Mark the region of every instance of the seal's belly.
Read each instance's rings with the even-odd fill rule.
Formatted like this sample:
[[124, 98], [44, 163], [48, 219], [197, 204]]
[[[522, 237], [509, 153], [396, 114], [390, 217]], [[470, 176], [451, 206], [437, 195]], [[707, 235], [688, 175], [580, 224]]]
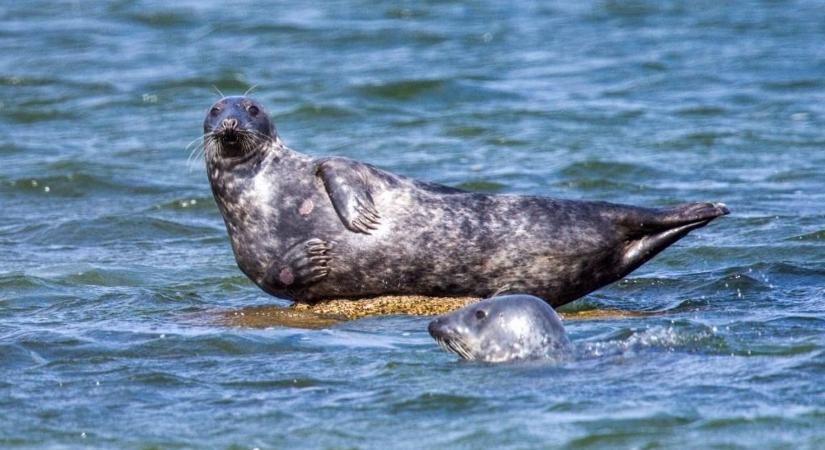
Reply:
[[341, 258], [330, 278], [313, 290], [317, 296], [333, 295], [348, 296], [388, 294], [468, 295], [488, 295], [503, 289], [540, 292], [547, 296], [553, 289], [577, 289], [576, 284], [591, 267], [608, 266], [616, 254], [610, 248], [617, 248], [615, 234], [608, 230], [600, 230], [599, 218], [564, 217], [540, 202], [519, 202], [508, 199], [498, 205], [483, 197], [478, 200], [467, 196], [459, 199], [458, 205], [450, 201], [422, 203], [409, 202], [395, 207], [390, 221], [373, 235], [358, 235], [350, 232], [335, 252], [335, 258]]

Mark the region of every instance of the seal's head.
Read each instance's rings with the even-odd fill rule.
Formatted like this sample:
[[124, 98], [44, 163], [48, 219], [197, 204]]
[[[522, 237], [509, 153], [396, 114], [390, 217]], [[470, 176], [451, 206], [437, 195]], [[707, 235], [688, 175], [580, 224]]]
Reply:
[[245, 96], [232, 96], [222, 98], [211, 107], [204, 121], [205, 146], [208, 151], [208, 158], [246, 158], [261, 148], [261, 144], [276, 140], [277, 136], [271, 121], [263, 106], [256, 101]]
[[431, 335], [445, 350], [454, 352], [465, 359], [489, 362], [498, 362], [533, 359], [557, 359], [568, 353], [570, 345], [559, 317], [547, 303], [535, 296], [519, 294], [489, 298], [437, 318], [429, 324], [428, 330]]

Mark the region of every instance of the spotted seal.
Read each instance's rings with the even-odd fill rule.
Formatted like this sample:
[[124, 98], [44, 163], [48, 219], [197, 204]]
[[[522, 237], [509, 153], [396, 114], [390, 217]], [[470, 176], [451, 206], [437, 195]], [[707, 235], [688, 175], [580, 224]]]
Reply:
[[223, 217], [239, 268], [255, 283], [273, 296], [304, 302], [330, 298], [359, 298], [381, 295], [472, 296], [483, 298], [498, 292], [524, 292], [542, 297], [554, 306], [563, 305], [624, 276], [691, 231], [729, 212], [721, 203], [696, 203], [659, 210], [611, 203], [561, 200], [535, 196], [499, 195], [471, 192], [396, 175], [367, 164], [340, 157], [314, 158], [289, 149], [281, 140], [263, 105], [247, 96], [223, 97], [208, 110], [204, 122], [204, 145], [207, 173], [215, 199]]
[[543, 300], [534, 296], [521, 294], [501, 296], [490, 298], [438, 317], [429, 323], [428, 330], [430, 334], [442, 348], [455, 353], [467, 360], [476, 360], [486, 362], [500, 362], [539, 359], [560, 359], [570, 354], [570, 344], [560, 318], [553, 309]]

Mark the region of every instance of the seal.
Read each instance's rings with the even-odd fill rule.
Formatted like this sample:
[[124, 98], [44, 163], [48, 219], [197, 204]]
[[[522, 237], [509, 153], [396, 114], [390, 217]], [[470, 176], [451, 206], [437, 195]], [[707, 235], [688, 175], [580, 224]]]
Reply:
[[524, 292], [544, 298], [554, 307], [568, 303], [602, 286], [618, 280], [690, 232], [729, 212], [722, 203], [695, 203], [671, 208], [655, 209], [600, 202], [561, 200], [542, 197], [475, 193], [396, 175], [367, 164], [340, 157], [313, 158], [290, 149], [282, 142], [263, 105], [245, 95], [222, 98], [209, 109], [204, 121], [204, 145], [207, 173], [213, 194], [222, 215], [239, 268], [255, 283], [270, 295], [301, 302], [389, 295], [417, 295], [441, 297], [489, 297], [495, 293]]
[[429, 323], [428, 328], [429, 333], [443, 349], [457, 354], [464, 359], [488, 362], [501, 362], [538, 359], [560, 359], [570, 354], [571, 347], [560, 318], [552, 308], [543, 300], [534, 296], [521, 294], [493, 297], [438, 317]]

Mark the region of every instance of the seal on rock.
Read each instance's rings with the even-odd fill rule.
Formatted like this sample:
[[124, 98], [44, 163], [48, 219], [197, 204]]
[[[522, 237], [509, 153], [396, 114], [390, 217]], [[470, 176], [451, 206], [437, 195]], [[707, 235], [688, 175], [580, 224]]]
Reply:
[[696, 203], [671, 208], [655, 209], [600, 202], [560, 200], [542, 197], [474, 193], [396, 175], [357, 161], [339, 157], [314, 158], [294, 151], [283, 144], [262, 104], [243, 95], [222, 98], [210, 108], [204, 121], [204, 145], [208, 176], [215, 199], [222, 214], [239, 268], [263, 290], [278, 297], [304, 302], [333, 298], [361, 298], [380, 295], [469, 296], [484, 298], [498, 292], [524, 292], [544, 298], [555, 308], [623, 277], [691, 231], [729, 212], [721, 203]]
[[560, 318], [548, 304], [535, 296], [519, 294], [493, 297], [438, 317], [429, 323], [428, 330], [430, 334], [442, 348], [457, 354], [467, 360], [476, 360], [486, 362], [500, 362], [539, 359], [559, 359], [570, 353], [570, 344]]

